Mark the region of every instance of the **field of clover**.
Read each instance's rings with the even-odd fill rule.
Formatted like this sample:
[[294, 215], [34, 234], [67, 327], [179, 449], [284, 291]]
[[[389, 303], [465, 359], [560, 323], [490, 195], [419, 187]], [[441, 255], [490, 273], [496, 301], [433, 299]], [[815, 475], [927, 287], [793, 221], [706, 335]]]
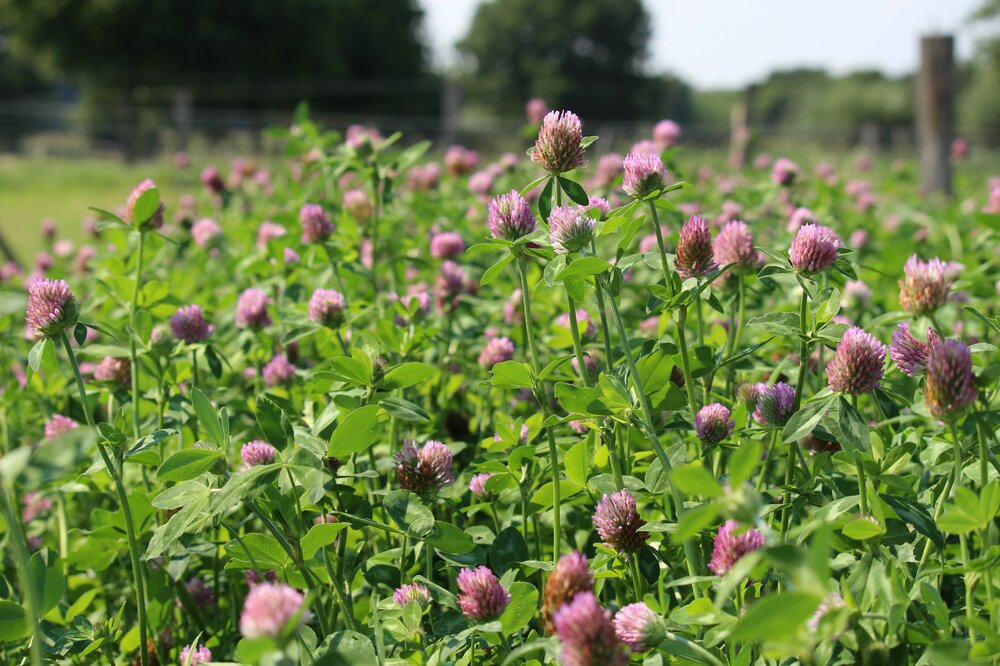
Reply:
[[757, 154], [752, 164], [708, 168], [677, 146], [681, 128], [666, 120], [625, 155], [608, 152], [571, 111], [538, 113], [527, 153], [487, 157], [455, 145], [436, 158], [430, 146], [354, 125], [344, 135], [319, 129], [302, 110], [282, 136], [287, 150], [266, 167], [239, 159], [227, 175], [208, 165], [185, 196], [170, 202], [150, 179], [93, 211], [88, 244], [72, 252], [56, 237], [31, 269], [4, 266], [0, 286], [0, 499], [3, 551], [0, 578], [0, 664], [289, 664], [322, 665], [929, 664], [997, 663], [1000, 658], [999, 401], [1000, 180], [968, 173], [964, 203], [920, 194], [912, 162], [809, 164]]

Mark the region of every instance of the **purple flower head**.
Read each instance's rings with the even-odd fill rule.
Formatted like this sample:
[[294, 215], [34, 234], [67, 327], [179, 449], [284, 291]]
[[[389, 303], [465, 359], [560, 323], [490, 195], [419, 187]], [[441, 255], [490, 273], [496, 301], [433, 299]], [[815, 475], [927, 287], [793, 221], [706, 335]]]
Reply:
[[421, 319], [429, 314], [430, 308], [430, 295], [424, 288], [420, 287], [417, 291], [412, 291], [406, 294], [401, 297], [394, 293], [390, 294], [390, 299], [394, 302], [398, 302], [407, 313], [405, 316], [397, 313], [394, 317], [395, 323], [400, 326], [404, 326], [409, 324], [409, 313], [415, 309], [413, 315], [415, 319]]
[[432, 257], [443, 259], [453, 258], [461, 254], [465, 249], [465, 244], [460, 234], [453, 232], [441, 232], [433, 235], [430, 242], [430, 252]]
[[343, 323], [344, 319], [345, 300], [342, 294], [333, 289], [316, 289], [309, 300], [309, 319], [316, 323], [331, 328], [337, 328]]
[[453, 308], [457, 306], [463, 294], [467, 292], [471, 286], [466, 271], [458, 264], [450, 260], [445, 260], [441, 265], [439, 274], [435, 281], [434, 289], [438, 300], [439, 307], [444, 308], [449, 307]]
[[211, 662], [213, 658], [212, 654], [209, 648], [202, 646], [195, 647], [194, 644], [182, 647], [180, 655], [180, 666], [199, 666], [203, 664], [207, 664]]
[[810, 273], [818, 272], [826, 269], [833, 265], [838, 256], [838, 250], [841, 245], [839, 237], [828, 227], [816, 224], [806, 224], [799, 228], [790, 246], [789, 255], [792, 266], [798, 270]]
[[731, 417], [729, 409], [719, 403], [712, 403], [701, 408], [695, 416], [695, 430], [699, 439], [703, 442], [709, 444], [715, 444], [727, 438], [735, 428], [735, 422]]
[[480, 473], [473, 476], [469, 483], [469, 489], [475, 499], [482, 499], [489, 496], [489, 492], [486, 488], [486, 483], [493, 475], [493, 473]]
[[302, 206], [299, 213], [299, 217], [302, 228], [301, 242], [309, 244], [320, 242], [328, 238], [332, 233], [334, 228], [329, 216], [321, 205], [309, 203]]
[[536, 227], [536, 221], [529, 204], [515, 189], [508, 193], [500, 195], [491, 200], [488, 206], [488, 226], [492, 237], [514, 241], [534, 231]]
[[259, 573], [253, 569], [245, 570], [244, 576], [247, 586], [251, 589], [264, 582], [271, 583], [275, 583], [279, 580], [276, 571], [270, 570], [264, 572], [263, 579]]
[[595, 527], [603, 542], [620, 553], [627, 553], [637, 551], [645, 544], [649, 534], [639, 530], [646, 523], [638, 514], [635, 497], [625, 488], [615, 493], [606, 494], [597, 503], [593, 517]]
[[164, 220], [164, 204], [160, 202], [156, 211], [147, 219], [136, 219], [136, 213], [135, 208], [142, 195], [149, 190], [156, 189], [155, 183], [149, 179], [145, 179], [136, 186], [129, 194], [126, 205], [127, 209], [126, 219], [129, 223], [142, 229], [158, 229], [162, 227]]
[[256, 246], [260, 249], [265, 249], [268, 243], [272, 240], [286, 235], [287, 231], [284, 226], [268, 221], [263, 221], [258, 228]]
[[594, 578], [589, 569], [587, 557], [580, 552], [574, 551], [561, 556], [545, 584], [542, 609], [542, 614], [546, 631], [549, 635], [555, 632], [554, 618], [555, 614], [562, 606], [571, 601], [578, 594], [584, 592], [593, 592]]
[[530, 154], [531, 161], [543, 167], [547, 172], [554, 173], [567, 172], [585, 165], [582, 129], [581, 121], [574, 113], [567, 111], [551, 111], [544, 118], [535, 145]]
[[209, 337], [213, 331], [213, 327], [207, 323], [199, 306], [193, 304], [180, 307], [170, 320], [171, 331], [176, 338], [190, 344], [201, 341]]
[[448, 173], [454, 176], [459, 176], [469, 172], [476, 167], [479, 161], [479, 154], [475, 151], [470, 150], [458, 145], [453, 145], [446, 150], [443, 161]]
[[46, 513], [52, 506], [52, 501], [36, 492], [26, 492], [22, 499], [22, 518], [23, 522], [27, 523]]
[[398, 606], [404, 606], [413, 601], [417, 601], [421, 608], [425, 607], [431, 602], [431, 597], [428, 588], [421, 584], [417, 583], [405, 584], [395, 590], [393, 594], [393, 599]]
[[208, 246], [218, 239], [222, 237], [222, 228], [216, 221], [210, 218], [204, 218], [194, 223], [191, 228], [191, 234], [193, 239], [198, 246], [203, 248]]
[[295, 377], [295, 366], [291, 364], [285, 354], [276, 354], [262, 369], [262, 376], [267, 386], [272, 387], [291, 383]]
[[402, 489], [424, 494], [433, 493], [454, 482], [455, 478], [452, 469], [452, 452], [441, 442], [429, 439], [419, 450], [413, 440], [405, 440], [402, 448], [395, 456], [397, 480]]
[[783, 427], [794, 412], [795, 392], [794, 388], [783, 382], [779, 382], [773, 385], [763, 388], [758, 394], [753, 418], [759, 424], [772, 427]]
[[730, 221], [723, 226], [714, 240], [713, 245], [713, 254], [715, 262], [720, 266], [736, 264], [732, 269], [739, 273], [745, 273], [755, 268], [758, 261], [758, 253], [753, 246], [753, 237], [746, 223], [739, 221]]
[[259, 289], [249, 288], [242, 292], [237, 303], [235, 322], [237, 327], [242, 328], [259, 329], [269, 325], [271, 321], [267, 308], [270, 300], [266, 293]]
[[468, 618], [479, 621], [494, 619], [502, 613], [511, 600], [510, 594], [499, 582], [491, 570], [485, 566], [480, 566], [474, 569], [466, 568], [461, 570], [456, 579], [456, 583], [460, 591], [458, 599], [459, 606], [463, 614]]
[[[580, 335], [586, 341], [594, 338], [597, 334], [598, 330], [597, 325], [586, 310], [581, 308], [576, 310], [577, 323]], [[567, 329], [570, 329], [570, 321], [568, 313], [564, 313], [558, 320], [559, 325]]]
[[373, 211], [373, 206], [371, 201], [366, 193], [359, 189], [351, 189], [344, 192], [342, 199], [343, 208], [359, 222], [365, 222], [371, 215]]
[[129, 383], [131, 376], [131, 361], [127, 358], [121, 358], [105, 356], [98, 364], [94, 370], [94, 379], [101, 382], [123, 385]]
[[666, 170], [659, 155], [655, 153], [633, 152], [626, 156], [623, 163], [624, 175], [623, 190], [631, 196], [637, 199], [642, 199], [656, 191], [663, 189], [666, 176]]
[[[583, 361], [589, 375], [593, 375], [596, 371], [598, 363], [596, 359], [588, 352], [586, 352], [583, 357]], [[577, 373], [580, 373], [580, 365], [576, 356], [573, 356], [571, 360], [571, 365]]]
[[676, 144], [682, 134], [681, 127], [673, 120], [665, 119], [660, 121], [654, 126], [652, 134], [653, 140], [661, 150], [665, 150]]
[[608, 153], [600, 158], [598, 162], [596, 179], [598, 185], [608, 187], [623, 173], [624, 165], [624, 159], [619, 153]]
[[301, 258], [299, 254], [290, 247], [285, 247], [283, 250], [283, 259], [286, 267], [290, 267], [298, 264]]
[[767, 384], [762, 382], [756, 383], [744, 382], [737, 387], [736, 396], [739, 401], [747, 405], [749, 410], [755, 410], [759, 395], [767, 388]]
[[675, 264], [678, 272], [682, 278], [704, 277], [717, 267], [714, 258], [713, 242], [707, 222], [703, 219], [696, 216], [691, 216], [681, 229], [677, 246]]
[[938, 340], [931, 345], [927, 363], [926, 381], [924, 388], [924, 398], [930, 413], [936, 418], [942, 420], [949, 420], [960, 415], [965, 409], [974, 403], [978, 395], [972, 368], [971, 352], [965, 344], [956, 340]]
[[900, 292], [899, 301], [903, 309], [914, 314], [923, 315], [932, 313], [947, 303], [952, 284], [952, 279], [949, 274], [948, 265], [937, 258], [924, 262], [914, 255], [905, 262], [903, 279], [899, 281]]
[[255, 466], [269, 464], [273, 463], [277, 453], [276, 449], [265, 441], [258, 440], [254, 440], [244, 444], [241, 448], [240, 455], [244, 462], [243, 470], [245, 470]]
[[818, 216], [812, 210], [803, 207], [799, 207], [792, 212], [787, 225], [787, 230], [791, 233], [797, 232], [803, 225], [810, 224], [819, 224]]
[[589, 245], [594, 236], [596, 221], [582, 212], [576, 207], [557, 206], [552, 209], [548, 221], [550, 228], [550, 241], [554, 251], [558, 254], [568, 254], [576, 252]]
[[728, 521], [720, 527], [715, 539], [712, 557], [707, 567], [717, 575], [721, 576], [730, 570], [741, 557], [764, 546], [765, 540], [762, 533], [752, 528], [743, 529], [737, 521]]
[[872, 293], [870, 287], [862, 281], [849, 280], [845, 283], [842, 302], [844, 306], [860, 307], [869, 301]]
[[872, 335], [857, 327], [852, 327], [846, 331], [838, 344], [834, 358], [826, 366], [829, 388], [833, 391], [855, 395], [870, 393], [879, 387], [883, 372], [883, 366], [885, 355], [885, 346]]
[[78, 428], [79, 424], [75, 420], [60, 414], [54, 414], [46, 423], [44, 429], [46, 439], [52, 439], [65, 432]]
[[210, 165], [204, 168], [200, 175], [200, 181], [208, 190], [214, 194], [218, 194], [225, 190], [225, 184], [219, 171], [215, 166]]
[[293, 588], [282, 584], [262, 583], [253, 587], [246, 597], [240, 619], [240, 633], [247, 638], [273, 638], [278, 636], [298, 614], [298, 627], [309, 621], [310, 615], [308, 610], [303, 610], [304, 598], [302, 594]]
[[[185, 588], [191, 599], [197, 607], [204, 607], [213, 604], [215, 600], [215, 596], [213, 592], [200, 577], [194, 577], [185, 582]], [[179, 598], [176, 605], [181, 606]]]
[[633, 652], [644, 652], [660, 644], [665, 636], [665, 624], [662, 618], [658, 615], [644, 603], [640, 602], [623, 606], [614, 617], [614, 624], [617, 637], [621, 642], [630, 647]]
[[629, 649], [618, 640], [610, 612], [603, 609], [592, 592], [587, 591], [578, 594], [570, 601], [557, 610], [554, 617], [555, 630], [562, 644], [560, 655], [562, 662], [565, 666], [625, 666], [629, 660]]
[[535, 124], [541, 122], [549, 110], [548, 103], [543, 99], [537, 97], [528, 100], [525, 106], [525, 112], [529, 123]]
[[782, 186], [789, 186], [793, 184], [797, 177], [800, 169], [796, 163], [786, 158], [779, 158], [774, 163], [771, 173], [771, 180], [775, 183]]
[[511, 360], [514, 354], [514, 344], [509, 338], [503, 337], [490, 339], [478, 357], [479, 364], [482, 368], [489, 369], [498, 363]]
[[470, 192], [484, 197], [489, 195], [493, 188], [494, 180], [494, 174], [489, 170], [481, 170], [471, 175], [468, 182], [468, 188]]
[[606, 199], [592, 195], [588, 196], [588, 204], [585, 206], [581, 206], [581, 210], [585, 213], [595, 209], [600, 212], [599, 219], [604, 220], [610, 216], [612, 210], [612, 206]]
[[79, 305], [66, 282], [62, 280], [51, 280], [44, 278], [37, 278], [29, 281], [26, 314], [26, 321], [29, 327], [39, 335], [51, 337], [76, 324], [79, 316]]
[[931, 328], [927, 328], [927, 341], [923, 342], [913, 337], [909, 329], [909, 322], [901, 322], [893, 333], [889, 350], [890, 356], [900, 371], [909, 376], [914, 377], [922, 373], [926, 368], [931, 346], [940, 339]]

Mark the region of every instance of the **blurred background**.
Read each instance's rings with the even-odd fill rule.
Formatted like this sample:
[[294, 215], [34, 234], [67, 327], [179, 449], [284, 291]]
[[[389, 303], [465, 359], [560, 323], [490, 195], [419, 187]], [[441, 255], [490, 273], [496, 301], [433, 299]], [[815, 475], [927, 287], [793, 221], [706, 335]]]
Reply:
[[952, 130], [977, 161], [993, 161], [1000, 141], [1000, 0], [846, 0], [824, 3], [784, 0], [683, 2], [671, 0], [0, 0], [0, 226], [34, 222], [47, 213], [36, 208], [39, 182], [53, 218], [95, 204], [92, 193], [125, 177], [136, 180], [135, 161], [148, 161], [151, 176], [181, 150], [199, 163], [228, 155], [275, 156], [281, 147], [266, 128], [287, 127], [296, 104], [307, 101], [314, 121], [341, 131], [353, 122], [406, 133], [407, 140], [431, 139], [440, 150], [456, 142], [484, 151], [524, 150], [532, 133], [525, 115], [526, 101], [539, 96], [550, 108], [575, 110], [585, 122], [585, 133], [601, 135], [599, 151], [624, 150], [663, 117], [675, 120], [683, 127], [683, 147], [725, 156], [742, 149], [747, 159], [764, 150], [800, 157], [802, 152], [914, 157], [917, 151], [916, 100], [921, 36], [952, 35], [954, 68], [948, 83], [956, 116]]

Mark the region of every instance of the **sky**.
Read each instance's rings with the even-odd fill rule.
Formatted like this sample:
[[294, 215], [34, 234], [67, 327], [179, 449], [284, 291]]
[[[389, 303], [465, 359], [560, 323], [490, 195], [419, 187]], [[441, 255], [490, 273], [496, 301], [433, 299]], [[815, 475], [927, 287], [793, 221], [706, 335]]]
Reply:
[[[737, 88], [764, 78], [772, 69], [809, 66], [823, 67], [836, 74], [859, 69], [877, 68], [892, 76], [915, 71], [918, 60], [918, 41], [921, 34], [954, 33], [958, 58], [969, 58], [981, 29], [968, 25], [967, 18], [982, 0], [644, 0], [653, 25], [649, 71], [672, 71], [699, 89]], [[464, 35], [480, 0], [418, 0], [426, 11], [425, 28], [438, 67], [455, 63], [454, 43]]]

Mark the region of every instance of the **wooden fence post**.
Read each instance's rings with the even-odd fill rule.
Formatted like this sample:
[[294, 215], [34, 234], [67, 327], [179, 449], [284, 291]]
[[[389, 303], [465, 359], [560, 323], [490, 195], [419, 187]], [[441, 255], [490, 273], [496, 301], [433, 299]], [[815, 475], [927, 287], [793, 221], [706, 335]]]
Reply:
[[922, 36], [920, 43], [920, 67], [917, 83], [917, 125], [920, 159], [922, 188], [927, 192], [939, 191], [951, 196], [952, 190], [950, 156], [950, 144], [953, 138], [955, 109], [954, 101], [955, 91], [955, 71], [953, 57], [953, 37], [949, 35]]

